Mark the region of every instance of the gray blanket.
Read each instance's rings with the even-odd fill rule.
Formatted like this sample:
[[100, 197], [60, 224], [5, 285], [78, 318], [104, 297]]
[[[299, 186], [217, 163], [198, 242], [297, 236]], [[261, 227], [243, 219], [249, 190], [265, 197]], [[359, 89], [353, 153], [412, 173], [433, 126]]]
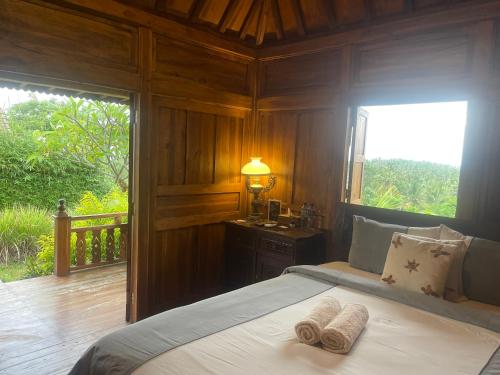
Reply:
[[[500, 332], [500, 316], [493, 314], [469, 309], [462, 306], [416, 293], [391, 288], [381, 283], [338, 271], [311, 266], [288, 267], [283, 276], [263, 282], [190, 305], [165, 312], [131, 325], [104, 337], [90, 347], [73, 368], [69, 374], [129, 374], [149, 360], [174, 348], [229, 328], [258, 318], [269, 313], [299, 302], [321, 293], [337, 285], [342, 285], [413, 306], [438, 314]], [[500, 374], [500, 354], [498, 350], [481, 373], [485, 375]]]

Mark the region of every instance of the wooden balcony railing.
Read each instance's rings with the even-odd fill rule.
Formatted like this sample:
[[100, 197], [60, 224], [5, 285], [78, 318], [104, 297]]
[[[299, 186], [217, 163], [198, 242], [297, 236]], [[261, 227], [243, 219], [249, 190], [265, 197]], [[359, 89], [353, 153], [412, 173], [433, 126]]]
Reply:
[[[55, 223], [55, 275], [60, 276], [66, 276], [71, 271], [107, 265], [126, 261], [128, 245], [128, 223], [122, 223], [128, 216], [128, 212], [75, 216], [70, 216], [66, 210], [65, 201], [60, 199], [57, 212], [54, 217]], [[109, 221], [113, 218], [113, 223], [85, 225], [85, 221], [90, 223]]]

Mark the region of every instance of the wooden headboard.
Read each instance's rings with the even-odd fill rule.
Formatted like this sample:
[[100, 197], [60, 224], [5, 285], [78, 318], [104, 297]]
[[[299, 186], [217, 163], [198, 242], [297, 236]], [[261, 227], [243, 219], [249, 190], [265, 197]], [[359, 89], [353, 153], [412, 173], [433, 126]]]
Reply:
[[464, 234], [500, 242], [500, 222], [490, 222], [482, 223], [460, 220], [452, 218], [420, 214], [358, 205], [339, 202], [337, 208], [336, 224], [333, 236], [333, 260], [340, 261], [346, 261], [348, 257], [352, 235], [352, 219], [353, 215], [359, 215], [377, 221], [402, 225], [406, 226], [427, 227], [437, 226], [444, 224]]

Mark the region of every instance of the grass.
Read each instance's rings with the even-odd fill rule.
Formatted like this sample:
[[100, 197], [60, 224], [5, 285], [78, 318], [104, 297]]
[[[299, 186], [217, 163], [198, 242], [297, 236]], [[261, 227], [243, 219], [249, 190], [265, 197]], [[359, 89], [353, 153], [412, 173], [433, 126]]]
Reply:
[[3, 282], [8, 282], [23, 279], [28, 277], [28, 270], [27, 265], [23, 262], [13, 262], [7, 265], [0, 265], [0, 280]]
[[5, 264], [24, 261], [29, 256], [35, 255], [38, 251], [37, 241], [40, 236], [49, 234], [53, 232], [53, 220], [45, 210], [31, 206], [26, 206], [16, 205], [10, 208], [5, 208], [0, 211], [0, 263]]

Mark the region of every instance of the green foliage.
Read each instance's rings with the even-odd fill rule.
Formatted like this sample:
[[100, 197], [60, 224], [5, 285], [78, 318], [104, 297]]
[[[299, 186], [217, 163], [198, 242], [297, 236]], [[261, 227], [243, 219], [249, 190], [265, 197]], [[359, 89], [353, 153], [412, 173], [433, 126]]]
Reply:
[[362, 194], [362, 204], [372, 206], [441, 216], [454, 217], [456, 211], [459, 174], [459, 169], [455, 167], [427, 162], [395, 159], [386, 160], [377, 159], [366, 161], [364, 167]]
[[55, 242], [53, 233], [49, 235], [41, 235], [37, 242], [40, 250], [36, 256], [31, 256], [26, 259], [27, 273], [31, 277], [47, 275], [54, 273], [54, 264], [55, 260], [54, 251], [55, 248], [54, 243]]
[[24, 206], [16, 205], [11, 208], [6, 208], [0, 211], [0, 263], [6, 264], [13, 261], [23, 261], [28, 257], [37, 253], [38, 249], [37, 240], [41, 235], [50, 234], [53, 230], [53, 222], [51, 218], [45, 210], [29, 206]]
[[51, 129], [51, 120], [53, 115], [59, 108], [62, 104], [53, 100], [47, 100], [39, 101], [35, 99], [31, 99], [31, 100], [13, 105], [8, 109], [6, 116], [9, 127], [12, 132], [17, 135], [28, 135], [30, 138], [33, 131], [38, 130], [45, 131]]
[[104, 194], [112, 186], [111, 182], [94, 168], [83, 166], [75, 162], [52, 155], [39, 159], [32, 159], [31, 155], [38, 149], [32, 138], [17, 136], [8, 131], [0, 130], [0, 208], [11, 206], [18, 203], [40, 207], [54, 212], [58, 199], [65, 198], [70, 206], [80, 199], [82, 192], [90, 190], [99, 195]]
[[69, 98], [67, 102], [63, 103], [57, 111], [53, 113], [49, 122], [50, 129], [44, 131], [40, 130], [35, 133], [40, 146], [36, 155], [39, 159], [50, 155], [55, 155], [91, 168], [101, 171], [124, 191], [128, 188], [129, 130], [129, 111], [128, 106], [110, 103]]
[[127, 212], [128, 210], [128, 191], [122, 191], [118, 187], [114, 187], [100, 199], [96, 195], [91, 192], [85, 192], [74, 210], [79, 215], [87, 215], [104, 213]]
[[26, 263], [20, 262], [13, 262], [6, 265], [0, 264], [0, 281], [7, 282], [19, 280], [28, 277], [28, 267]]

